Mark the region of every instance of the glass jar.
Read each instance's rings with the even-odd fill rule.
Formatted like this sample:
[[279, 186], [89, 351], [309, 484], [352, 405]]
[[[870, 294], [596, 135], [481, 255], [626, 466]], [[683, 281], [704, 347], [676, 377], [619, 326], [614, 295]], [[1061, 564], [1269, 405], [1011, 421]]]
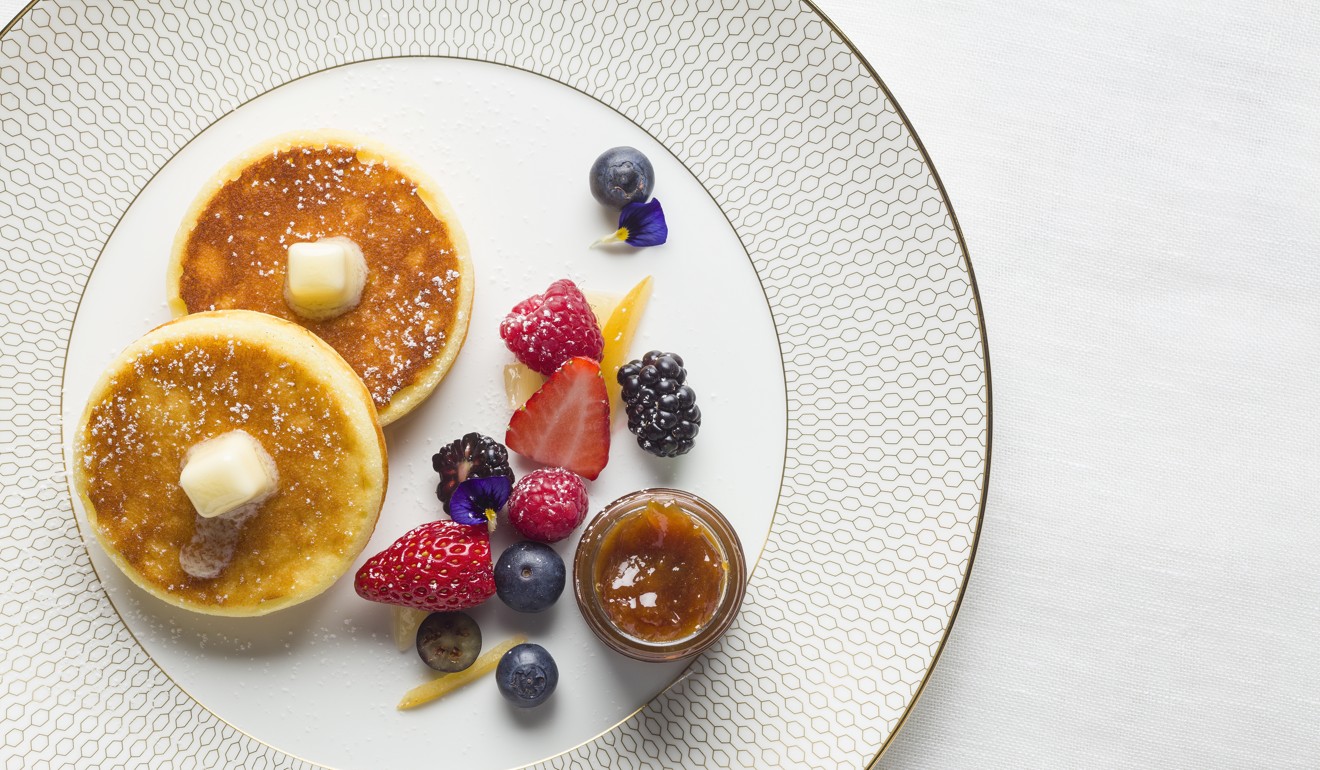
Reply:
[[[690, 493], [677, 489], [655, 488], [631, 493], [609, 504], [585, 528], [574, 558], [574, 588], [580, 611], [595, 634], [608, 646], [624, 655], [643, 661], [672, 661], [696, 655], [714, 643], [731, 625], [741, 604], [746, 586], [746, 563], [739, 538], [725, 517], [710, 503]], [[645, 532], [656, 521], [653, 504], [680, 525], [670, 537], [684, 536], [692, 553], [713, 553], [718, 563], [681, 563], [683, 538], [671, 541], [680, 548], [660, 548], [663, 558], [681, 560], [666, 564], [667, 574], [659, 577], [670, 582], [651, 585], [658, 591], [644, 591], [648, 586], [633, 568], [626, 579], [606, 582], [606, 574], [620, 559], [629, 560], [629, 538]], [[668, 605], [688, 614], [683, 623], [667, 626], [639, 624], [626, 631], [629, 600], [621, 602], [615, 592], [620, 584], [642, 593], [637, 596], [645, 608], [665, 599], [699, 599], [684, 606]], [[723, 573], [717, 590], [709, 583], [716, 569]], [[630, 632], [643, 626], [657, 631], [649, 635]], [[676, 628], [684, 632], [671, 639]], [[695, 541], [694, 537], [704, 538], [705, 543]]]

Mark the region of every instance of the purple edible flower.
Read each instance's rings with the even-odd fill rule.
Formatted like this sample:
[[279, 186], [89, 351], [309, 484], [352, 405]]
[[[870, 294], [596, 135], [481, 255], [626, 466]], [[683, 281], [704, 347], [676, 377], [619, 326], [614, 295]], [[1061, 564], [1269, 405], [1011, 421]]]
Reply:
[[660, 202], [654, 198], [644, 203], [630, 203], [624, 206], [620, 213], [618, 230], [592, 244], [593, 247], [618, 242], [624, 242], [635, 247], [643, 247], [659, 245], [666, 242], [668, 230], [664, 214]]
[[450, 502], [450, 513], [453, 520], [459, 523], [469, 525], [487, 524], [493, 526], [497, 513], [507, 502], [511, 494], [512, 483], [505, 475], [486, 478], [473, 478], [460, 483], [455, 489]]

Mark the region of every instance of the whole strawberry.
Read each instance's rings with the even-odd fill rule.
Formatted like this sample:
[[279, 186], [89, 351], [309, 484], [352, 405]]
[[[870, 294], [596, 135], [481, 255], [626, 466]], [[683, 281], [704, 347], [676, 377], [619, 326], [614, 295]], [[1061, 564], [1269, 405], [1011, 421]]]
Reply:
[[356, 574], [354, 586], [359, 596], [372, 601], [435, 612], [460, 610], [479, 605], [495, 593], [489, 533], [486, 527], [466, 525], [447, 520], [427, 523], [407, 533], [386, 549], [368, 560]]
[[544, 294], [532, 296], [517, 304], [500, 324], [500, 336], [519, 361], [543, 375], [550, 375], [564, 362], [579, 355], [599, 362], [603, 354], [604, 343], [599, 323], [581, 291], [571, 280], [562, 279], [551, 284]]
[[582, 480], [573, 472], [560, 468], [547, 468], [537, 470], [523, 477], [514, 487], [509, 503], [508, 513], [510, 522], [519, 533], [528, 539], [551, 543], [567, 538], [583, 521], [588, 511], [588, 495]]

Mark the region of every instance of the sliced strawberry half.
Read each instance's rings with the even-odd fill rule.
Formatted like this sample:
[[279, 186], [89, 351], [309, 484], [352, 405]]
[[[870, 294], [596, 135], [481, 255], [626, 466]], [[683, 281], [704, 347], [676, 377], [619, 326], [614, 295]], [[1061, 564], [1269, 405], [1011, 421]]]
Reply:
[[565, 362], [527, 402], [511, 418], [505, 441], [508, 448], [533, 461], [570, 470], [593, 481], [607, 464], [610, 444], [609, 399], [599, 364], [588, 358], [576, 357]]

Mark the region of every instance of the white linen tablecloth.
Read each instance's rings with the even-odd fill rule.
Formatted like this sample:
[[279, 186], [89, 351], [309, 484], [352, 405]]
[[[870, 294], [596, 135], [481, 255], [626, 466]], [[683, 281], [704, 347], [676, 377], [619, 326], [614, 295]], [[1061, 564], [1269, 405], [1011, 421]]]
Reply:
[[[972, 579], [950, 640], [923, 697], [880, 764], [883, 768], [1320, 767], [1320, 220], [1320, 6], [1304, 2], [927, 2], [819, 1], [882, 76], [919, 133], [943, 179], [968, 241], [986, 314], [994, 376], [994, 450], [987, 512]], [[20, 0], [0, 0], [0, 21], [20, 11]]]
[[880, 765], [885, 768], [1320, 767], [1320, 253], [1320, 7], [1313, 3], [1139, 2], [924, 3], [822, 0], [822, 5], [880, 73], [913, 124], [941, 174], [966, 236], [986, 313], [994, 386], [994, 443], [987, 512], [971, 581], [947, 647], [921, 701]]

